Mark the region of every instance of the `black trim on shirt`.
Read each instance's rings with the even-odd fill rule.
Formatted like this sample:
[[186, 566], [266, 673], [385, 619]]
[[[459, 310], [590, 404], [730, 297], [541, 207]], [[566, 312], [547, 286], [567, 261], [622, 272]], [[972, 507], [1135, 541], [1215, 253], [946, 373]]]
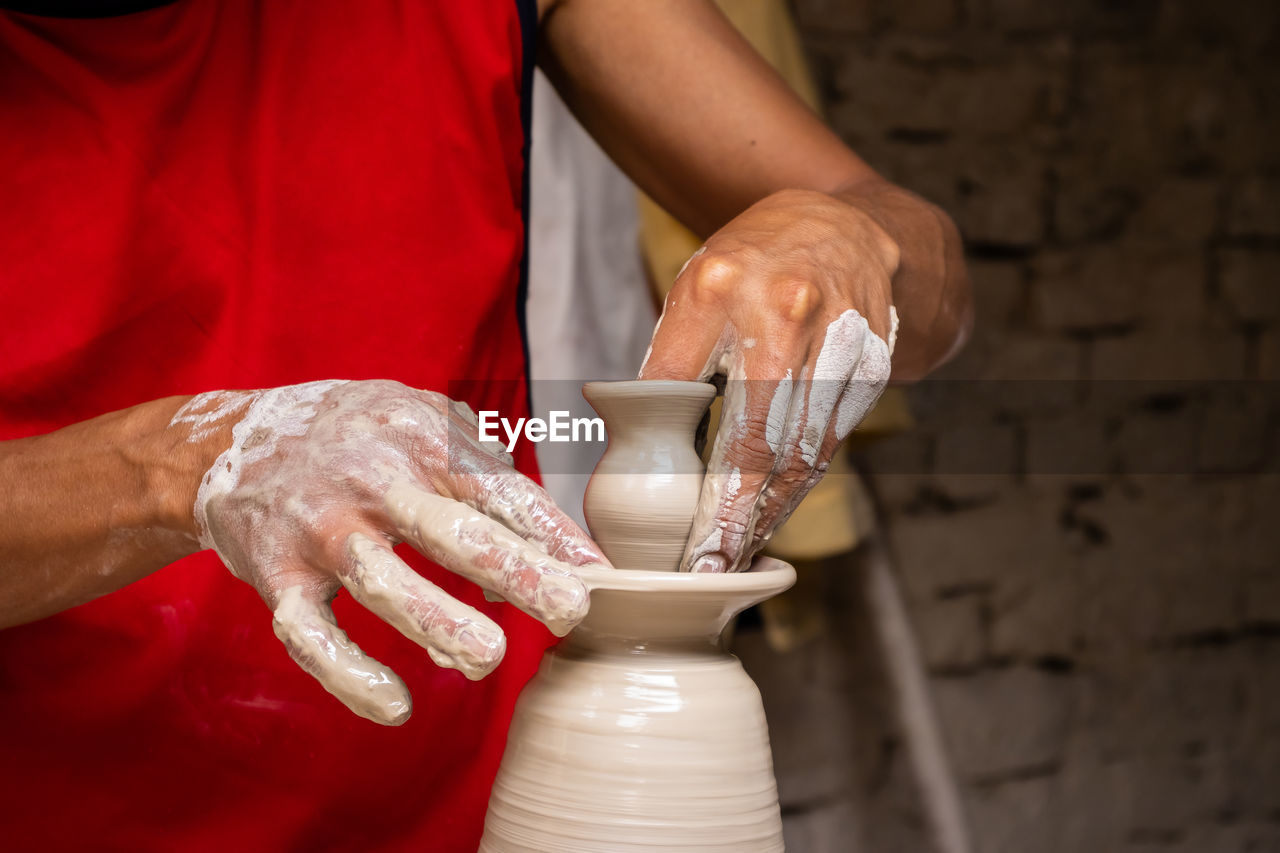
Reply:
[[530, 155], [532, 128], [533, 88], [533, 76], [536, 58], [538, 19], [537, 0], [515, 0], [520, 18], [522, 42], [521, 119], [524, 130], [522, 192], [522, 217], [524, 233], [524, 246], [519, 265], [519, 277], [517, 293], [517, 316], [524, 356], [524, 370], [526, 382], [530, 382], [530, 356], [527, 323], [528, 269], [529, 265], [530, 173]]
[[0, 10], [46, 17], [69, 18], [100, 18], [115, 17], [147, 11], [177, 2], [177, 0], [0, 0]]

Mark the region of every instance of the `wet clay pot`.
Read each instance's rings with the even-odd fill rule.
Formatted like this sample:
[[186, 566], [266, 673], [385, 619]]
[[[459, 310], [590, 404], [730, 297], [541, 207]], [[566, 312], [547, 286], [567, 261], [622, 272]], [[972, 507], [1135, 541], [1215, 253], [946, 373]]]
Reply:
[[[591, 590], [591, 613], [567, 639], [548, 653], [517, 704], [505, 754], [491, 794], [481, 852], [550, 851], [557, 853], [637, 853], [641, 851], [719, 851], [741, 853], [783, 850], [781, 823], [766, 725], [758, 690], [722, 643], [722, 631], [734, 614], [791, 586], [795, 570], [780, 561], [760, 557], [748, 572], [733, 574], [688, 574], [669, 570], [686, 541], [696, 489], [682, 525], [661, 523], [664, 541], [653, 543], [662, 560], [646, 561], [636, 538], [626, 538], [627, 564], [661, 569], [586, 569], [579, 572]], [[610, 459], [629, 425], [614, 422], [616, 411], [602, 397], [652, 395], [660, 407], [663, 395], [686, 401], [706, 394], [691, 383], [631, 382], [594, 384], [586, 393], [610, 428], [610, 449], [596, 471], [636, 478], [638, 492], [630, 499], [635, 515], [651, 518], [670, 514], [661, 488], [646, 488], [643, 473]], [[681, 402], [682, 439], [667, 436], [653, 439], [673, 455], [692, 449], [692, 432], [708, 399], [692, 412]], [[602, 518], [618, 518], [617, 507], [602, 515], [593, 501], [617, 499], [618, 490], [590, 488], [586, 505], [593, 532], [616, 565], [620, 560], [595, 528]], [[650, 460], [659, 479], [679, 472], [666, 451], [647, 454], [633, 447], [626, 451]], [[683, 479], [668, 480], [683, 490]]]
[[706, 470], [694, 447], [694, 433], [715, 394], [715, 388], [707, 383], [667, 381], [587, 382], [582, 394], [605, 421], [609, 445], [587, 486], [583, 509], [590, 531], [617, 569], [632, 570], [677, 571], [683, 553]]

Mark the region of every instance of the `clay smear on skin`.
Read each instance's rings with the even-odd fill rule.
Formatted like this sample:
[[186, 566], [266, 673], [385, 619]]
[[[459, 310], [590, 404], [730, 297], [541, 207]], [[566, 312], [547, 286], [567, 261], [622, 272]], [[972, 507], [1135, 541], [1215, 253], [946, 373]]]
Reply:
[[[890, 344], [871, 331], [865, 317], [852, 308], [843, 312], [825, 328], [823, 343], [810, 376], [807, 365], [796, 380], [789, 369], [773, 391], [766, 417], [765, 440], [773, 454], [787, 454], [776, 459], [775, 471], [789, 469], [794, 452], [799, 454], [804, 463], [819, 474], [826, 466], [818, 460], [829, 429], [841, 440], [845, 438], [879, 398], [890, 375], [890, 356], [898, 325], [897, 311], [890, 306]], [[712, 476], [730, 444], [742, 437], [745, 402], [727, 390], [721, 429], [728, 423], [729, 434], [717, 436], [712, 463]], [[740, 483], [740, 472], [733, 472], [739, 476], [733, 494], [716, 480], [709, 481], [700, 498], [696, 518], [699, 524], [709, 524], [715, 513], [733, 505]], [[719, 561], [714, 558], [703, 560], [721, 549], [726, 522], [721, 521], [691, 549], [693, 569], [709, 570]], [[703, 372], [709, 376], [719, 371], [734, 378], [744, 371], [727, 371], [735, 333], [728, 328]], [[763, 505], [778, 499], [766, 482], [759, 501], [751, 510], [747, 530], [754, 530]], [[773, 530], [788, 518], [798, 501], [788, 501], [792, 505], [776, 520]]]
[[377, 660], [370, 657], [349, 640], [343, 631], [332, 624], [332, 615], [327, 608], [306, 599], [300, 586], [293, 586], [282, 591], [273, 615], [273, 629], [294, 660], [320, 682], [322, 686], [360, 716], [384, 724], [396, 725], [407, 720], [411, 713], [411, 699], [404, 683]]
[[[487, 516], [463, 503], [428, 493], [415, 486], [399, 483], [391, 486], [386, 495], [386, 507], [393, 524], [430, 556], [458, 566], [461, 573], [483, 586], [500, 585], [494, 592], [543, 621], [556, 636], [566, 635], [584, 615], [587, 591], [569, 568]], [[490, 570], [484, 574], [474, 568], [482, 566]]]
[[890, 335], [888, 344], [868, 329], [860, 359], [846, 385], [836, 413], [835, 428], [837, 437], [843, 440], [865, 416], [881, 395], [888, 382], [891, 372], [891, 356], [896, 339], [898, 320], [896, 309], [890, 307]]
[[472, 454], [450, 451], [449, 466], [456, 478], [470, 481], [467, 491], [476, 493], [457, 497], [514, 531], [518, 531], [547, 554], [569, 565], [607, 564], [607, 560], [592, 544], [587, 534], [557, 508], [549, 494], [537, 484], [514, 470], [512, 457], [499, 446], [482, 443], [468, 435], [454, 435], [450, 441], [465, 442], [483, 452]]
[[189, 427], [188, 443], [201, 442], [211, 436], [225, 418], [240, 411], [251, 402], [255, 395], [251, 393], [227, 391], [214, 391], [196, 395], [176, 412], [169, 425], [171, 428], [183, 424]]
[[[476, 439], [473, 413], [438, 394], [408, 390], [398, 383], [330, 380], [256, 392], [220, 392], [195, 398], [176, 415], [173, 423], [190, 427], [192, 441], [233, 420], [230, 445], [203, 476], [193, 509], [202, 545], [213, 549], [230, 571], [275, 603], [275, 631], [297, 662], [356, 713], [385, 724], [398, 724], [408, 717], [411, 701], [400, 679], [348, 640], [323, 600], [341, 582], [358, 601], [426, 649], [436, 664], [457, 669], [471, 679], [483, 677], [501, 660], [506, 643], [499, 627], [480, 612], [452, 598], [404, 564], [392, 551], [391, 530], [384, 537], [320, 528], [321, 514], [363, 500], [350, 509], [384, 510], [393, 532], [466, 577], [492, 587], [563, 636], [579, 621], [587, 605], [587, 590], [562, 559], [580, 564], [604, 562], [585, 535], [557, 511], [544, 492]], [[315, 589], [295, 583], [280, 592], [276, 576], [321, 534], [334, 544], [345, 535], [345, 552]], [[419, 467], [405, 456], [407, 444], [440, 482], [430, 485], [416, 478]]]
[[[323, 380], [315, 382], [269, 390], [255, 394], [244, 416], [233, 428], [231, 445], [219, 456], [206, 474], [198, 490], [194, 510], [201, 546], [218, 551], [208, 528], [207, 506], [210, 499], [227, 494], [236, 488], [245, 467], [273, 455], [281, 438], [303, 436], [317, 413], [317, 406], [328, 391], [340, 385], [346, 384], [347, 380]], [[234, 573], [235, 569], [222, 553], [218, 554]]]
[[[711, 526], [710, 530], [690, 552], [689, 571], [712, 572], [727, 571], [733, 567], [723, 565], [723, 559], [714, 555], [721, 549], [727, 523], [713, 524], [717, 511], [731, 504], [741, 487], [741, 471], [735, 470], [726, 482], [722, 466], [728, 448], [747, 438], [747, 423], [742, 414], [746, 407], [746, 385], [742, 382], [730, 381], [726, 386], [719, 430], [715, 436], [708, 475], [700, 492], [694, 515], [694, 532], [701, 526]], [[745, 360], [742, 352], [734, 346], [737, 339], [736, 330], [728, 324], [700, 376], [700, 381], [707, 381], [718, 374], [735, 379], [745, 375]], [[734, 486], [733, 495], [727, 495], [726, 488], [731, 482]]]
[[793, 381], [791, 371], [788, 367], [783, 378], [778, 384], [771, 399], [766, 421], [765, 432], [766, 441], [771, 450], [776, 454], [780, 451], [787, 422], [787, 413], [793, 390]]
[[876, 337], [870, 331], [866, 320], [857, 310], [847, 309], [826, 327], [822, 348], [815, 363], [808, 399], [808, 417], [803, 419], [804, 425], [799, 445], [801, 457], [810, 468], [816, 464], [829, 423], [848, 381], [860, 364], [868, 337]]
[[505, 639], [497, 625], [474, 608], [453, 598], [418, 574], [394, 554], [390, 547], [360, 533], [348, 536], [347, 547], [351, 568], [342, 578], [343, 584], [357, 600], [425, 649], [437, 665], [458, 670], [471, 680], [478, 680], [491, 672], [501, 660], [505, 651]]

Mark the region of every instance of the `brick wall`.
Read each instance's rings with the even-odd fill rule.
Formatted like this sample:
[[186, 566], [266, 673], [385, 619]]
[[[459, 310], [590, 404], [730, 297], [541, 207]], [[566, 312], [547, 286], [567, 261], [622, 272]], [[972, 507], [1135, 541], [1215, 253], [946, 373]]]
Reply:
[[974, 339], [959, 360], [911, 394], [920, 427], [877, 447], [868, 459], [897, 566], [922, 643], [981, 851], [1280, 851], [1280, 392], [1280, 3], [1135, 0], [795, 0], [796, 11], [837, 131], [877, 169], [949, 209], [967, 238], [978, 316]]

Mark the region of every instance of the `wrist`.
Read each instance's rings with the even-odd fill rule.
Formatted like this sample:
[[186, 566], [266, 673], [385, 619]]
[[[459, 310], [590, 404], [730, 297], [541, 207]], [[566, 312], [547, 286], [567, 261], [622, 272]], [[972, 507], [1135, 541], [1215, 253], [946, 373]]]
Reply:
[[870, 242], [877, 248], [879, 260], [892, 280], [902, 266], [907, 234], [901, 226], [901, 213], [893, 209], [904, 203], [926, 205], [924, 200], [878, 177], [860, 179], [844, 184], [831, 194], [848, 208], [869, 236]]
[[892, 300], [900, 319], [894, 362], [894, 381], [916, 381], [952, 357], [964, 343], [972, 324], [972, 310], [961, 239], [953, 220], [942, 209], [915, 194], [877, 177], [845, 183], [834, 194], [875, 221], [896, 243], [900, 256], [891, 276]]
[[148, 511], [158, 526], [179, 533], [191, 540], [194, 550], [200, 550], [199, 542], [202, 532], [196, 519], [195, 510], [201, 483], [218, 458], [232, 444], [232, 429], [252, 395], [238, 392], [215, 392], [211, 394], [169, 398], [155, 414], [156, 418], [140, 433], [147, 436], [139, 453], [145, 475], [147, 492], [153, 499]]

